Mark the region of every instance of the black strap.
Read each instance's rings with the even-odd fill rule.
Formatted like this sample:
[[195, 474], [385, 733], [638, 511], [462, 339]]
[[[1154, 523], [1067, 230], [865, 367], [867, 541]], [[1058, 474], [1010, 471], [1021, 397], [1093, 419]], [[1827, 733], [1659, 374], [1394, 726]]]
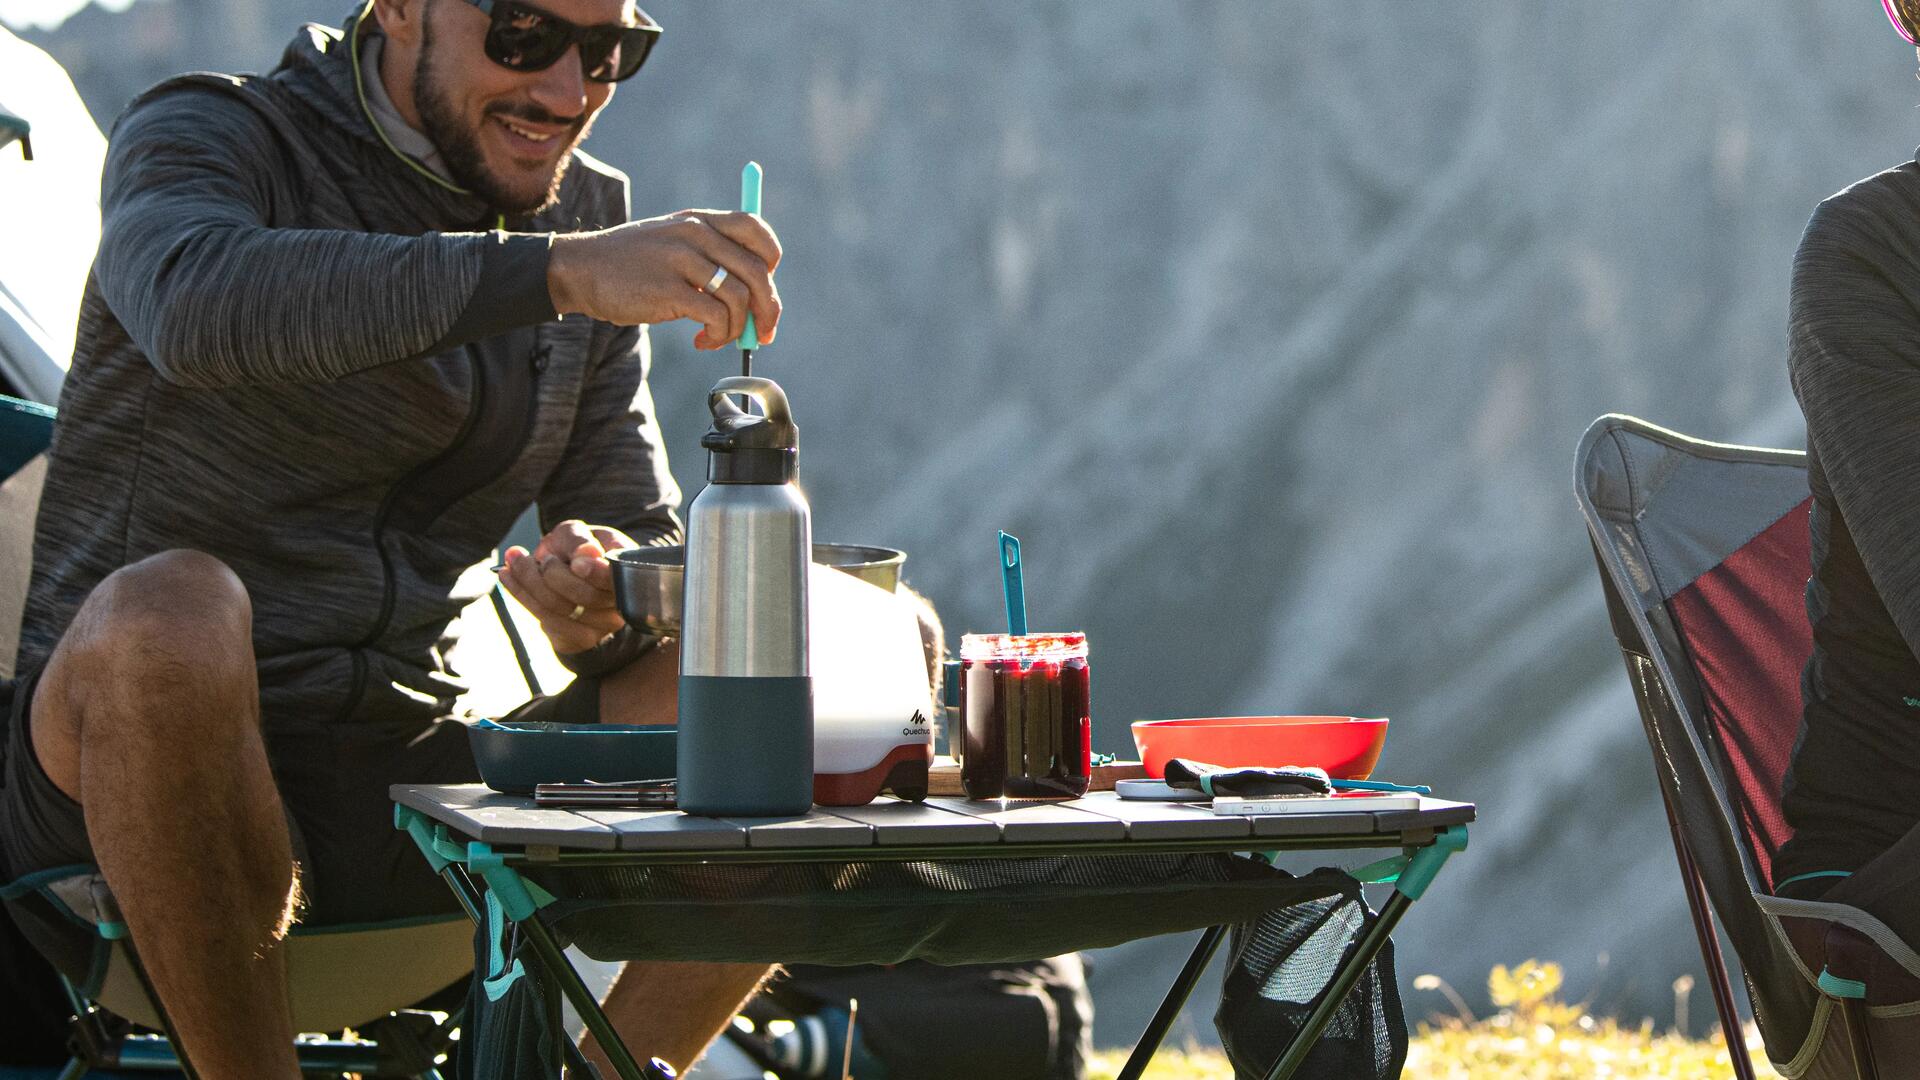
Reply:
[[1312, 767], [1270, 767], [1230, 769], [1176, 757], [1169, 761], [1165, 769], [1165, 782], [1171, 788], [1198, 791], [1208, 796], [1269, 797], [1273, 796], [1329, 794], [1332, 790], [1330, 778], [1324, 770]]

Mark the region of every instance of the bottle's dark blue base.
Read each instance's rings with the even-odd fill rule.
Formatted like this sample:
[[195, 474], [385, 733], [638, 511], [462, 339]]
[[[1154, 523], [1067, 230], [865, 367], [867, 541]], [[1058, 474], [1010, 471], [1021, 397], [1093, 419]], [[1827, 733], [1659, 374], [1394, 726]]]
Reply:
[[810, 677], [731, 677], [682, 675], [678, 682], [677, 807], [685, 812], [706, 816], [778, 816], [804, 814], [811, 808], [813, 789], [813, 713]]

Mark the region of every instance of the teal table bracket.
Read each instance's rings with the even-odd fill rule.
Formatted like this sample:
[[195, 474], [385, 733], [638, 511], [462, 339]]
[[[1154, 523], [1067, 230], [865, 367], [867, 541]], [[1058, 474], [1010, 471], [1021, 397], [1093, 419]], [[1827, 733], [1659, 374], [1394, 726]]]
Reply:
[[442, 873], [450, 864], [465, 861], [467, 852], [451, 840], [446, 826], [433, 822], [421, 813], [407, 806], [396, 804], [394, 813], [395, 827], [408, 833], [427, 860], [435, 874]]
[[528, 881], [516, 870], [506, 864], [505, 858], [488, 843], [473, 841], [468, 843], [464, 861], [469, 869], [481, 875], [509, 918], [517, 923], [524, 923], [538, 910], [554, 902], [555, 898], [536, 884]]
[[508, 864], [508, 856], [495, 850], [491, 844], [474, 840], [462, 845], [451, 840], [447, 826], [434, 822], [413, 808], [395, 804], [395, 827], [408, 833], [436, 873], [444, 875], [449, 867], [457, 864], [482, 877], [508, 917], [516, 923], [524, 921], [536, 911], [555, 901], [552, 895], [526, 879]]
[[1413, 858], [1413, 854], [1410, 852], [1394, 856], [1345, 871], [1361, 884], [1387, 884], [1397, 882]]
[[[1395, 882], [1411, 860], [1418, 848], [1408, 847], [1403, 853], [1357, 867], [1344, 870], [1347, 874], [1363, 884], [1385, 884]], [[1277, 861], [1279, 851], [1247, 852], [1248, 857], [1272, 865]]]
[[1468, 843], [1468, 831], [1466, 825], [1452, 825], [1438, 831], [1432, 844], [1407, 852], [1408, 860], [1406, 867], [1399, 873], [1396, 890], [1410, 900], [1419, 900], [1450, 855], [1466, 850]]

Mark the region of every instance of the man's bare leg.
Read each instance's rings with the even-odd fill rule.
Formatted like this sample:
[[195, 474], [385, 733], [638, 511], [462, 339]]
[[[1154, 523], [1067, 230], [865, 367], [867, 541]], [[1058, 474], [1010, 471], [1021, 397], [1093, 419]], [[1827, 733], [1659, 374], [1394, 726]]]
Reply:
[[298, 1077], [281, 941], [290, 918], [295, 889], [290, 840], [261, 737], [250, 606], [243, 585], [222, 562], [197, 551], [159, 554], [111, 574], [86, 600], [40, 677], [30, 711], [34, 751], [51, 781], [81, 805], [97, 862], [114, 893], [139, 954], [194, 1067], [207, 1080]]
[[[773, 969], [766, 965], [659, 962], [636, 962], [625, 965], [602, 1005], [631, 1052], [641, 1061], [656, 1055], [683, 1072], [707, 1047]], [[605, 723], [670, 724], [677, 718], [678, 647], [670, 641], [601, 683], [600, 714]], [[586, 1054], [609, 1080], [614, 1076], [611, 1065], [591, 1035], [582, 1043]]]
[[[650, 1057], [660, 1057], [682, 1073], [695, 1061], [775, 969], [767, 965], [635, 961], [624, 966], [601, 1006], [631, 1053], [642, 1064]], [[582, 1043], [586, 1055], [608, 1080], [616, 1075], [595, 1040], [589, 1035]]]

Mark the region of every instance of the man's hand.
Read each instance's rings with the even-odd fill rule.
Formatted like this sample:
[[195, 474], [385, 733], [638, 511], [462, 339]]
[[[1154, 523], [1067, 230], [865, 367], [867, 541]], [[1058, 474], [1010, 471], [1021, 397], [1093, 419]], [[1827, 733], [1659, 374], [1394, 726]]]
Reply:
[[609, 555], [638, 545], [619, 531], [571, 520], [560, 523], [539, 542], [532, 554], [517, 545], [505, 551], [505, 565], [497, 576], [507, 591], [535, 615], [557, 654], [574, 654], [593, 648], [624, 624], [615, 606]]
[[[604, 321], [624, 325], [661, 323], [685, 317], [703, 324], [693, 343], [700, 349], [719, 349], [734, 343], [744, 331], [747, 315], [751, 312], [760, 345], [773, 342], [782, 307], [771, 277], [782, 256], [778, 239], [758, 216], [736, 211], [686, 210], [668, 216], [634, 222], [597, 232], [555, 236], [548, 271], [548, 284], [557, 312], [582, 312]], [[711, 294], [705, 289], [718, 268], [726, 271], [725, 281]]]

